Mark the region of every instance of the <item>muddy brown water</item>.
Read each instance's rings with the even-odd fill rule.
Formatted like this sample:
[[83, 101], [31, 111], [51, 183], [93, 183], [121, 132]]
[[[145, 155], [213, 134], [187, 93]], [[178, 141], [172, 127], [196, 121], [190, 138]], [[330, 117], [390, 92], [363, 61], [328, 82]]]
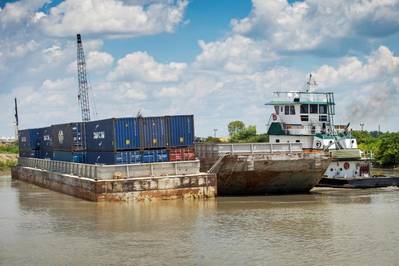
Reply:
[[146, 203], [97, 203], [89, 202], [18, 181], [13, 181], [8, 177], [0, 177], [0, 265], [278, 265], [399, 265], [399, 188], [392, 188], [365, 190], [317, 189], [306, 195], [251, 197], [237, 198], [233, 197], [204, 201], [166, 201]]

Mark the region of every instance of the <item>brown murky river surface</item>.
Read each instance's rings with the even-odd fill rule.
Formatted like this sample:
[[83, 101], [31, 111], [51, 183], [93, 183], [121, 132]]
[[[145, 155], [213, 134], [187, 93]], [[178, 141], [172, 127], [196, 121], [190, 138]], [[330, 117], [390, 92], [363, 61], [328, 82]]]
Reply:
[[0, 177], [0, 265], [216, 265], [399, 265], [399, 188], [391, 188], [367, 190], [317, 189], [306, 195], [229, 198], [205, 201], [166, 201], [147, 203], [97, 203], [89, 202], [18, 181], [13, 181], [8, 177]]

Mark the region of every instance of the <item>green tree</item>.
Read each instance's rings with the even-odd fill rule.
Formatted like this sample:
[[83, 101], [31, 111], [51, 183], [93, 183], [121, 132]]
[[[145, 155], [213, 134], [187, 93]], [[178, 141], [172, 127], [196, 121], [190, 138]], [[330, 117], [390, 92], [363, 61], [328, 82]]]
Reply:
[[220, 143], [223, 142], [219, 139], [221, 138], [216, 138], [211, 136], [208, 136], [205, 141], [207, 143]]
[[379, 136], [374, 149], [374, 157], [376, 162], [382, 166], [395, 166], [399, 164], [399, 133], [385, 133]]
[[249, 126], [245, 128], [234, 134], [230, 137], [230, 142], [233, 143], [242, 143], [261, 142], [268, 142], [269, 138], [267, 134], [257, 134], [256, 127], [257, 126]]
[[228, 131], [231, 138], [234, 134], [235, 134], [245, 129], [245, 125], [242, 121], [236, 120], [237, 121], [233, 121], [228, 124]]

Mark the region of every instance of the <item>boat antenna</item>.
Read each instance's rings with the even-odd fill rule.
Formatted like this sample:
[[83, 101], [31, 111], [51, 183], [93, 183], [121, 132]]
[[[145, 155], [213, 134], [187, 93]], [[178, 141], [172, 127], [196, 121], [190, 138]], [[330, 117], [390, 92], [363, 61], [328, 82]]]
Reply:
[[312, 73], [310, 73], [309, 76], [309, 78], [306, 84], [306, 92], [310, 92], [314, 91], [317, 85], [316, 81], [313, 77]]

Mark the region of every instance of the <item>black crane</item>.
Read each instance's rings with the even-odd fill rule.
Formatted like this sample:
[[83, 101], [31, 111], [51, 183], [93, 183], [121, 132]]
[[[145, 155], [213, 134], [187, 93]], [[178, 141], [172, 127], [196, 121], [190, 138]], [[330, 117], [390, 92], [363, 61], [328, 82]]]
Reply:
[[83, 123], [84, 122], [90, 121], [90, 115], [89, 92], [89, 87], [87, 79], [86, 66], [85, 57], [82, 42], [81, 35], [77, 33], [77, 57], [78, 79], [79, 89], [78, 96], [78, 100], [80, 103], [82, 119]]

